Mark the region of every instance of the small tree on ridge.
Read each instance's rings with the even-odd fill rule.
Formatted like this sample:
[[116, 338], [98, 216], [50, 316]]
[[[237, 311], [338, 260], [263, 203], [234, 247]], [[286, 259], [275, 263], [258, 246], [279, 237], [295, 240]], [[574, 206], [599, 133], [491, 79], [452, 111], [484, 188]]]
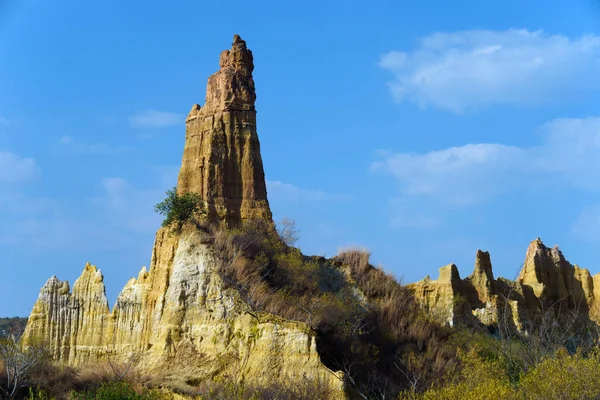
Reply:
[[155, 211], [160, 214], [166, 216], [161, 225], [164, 227], [168, 226], [174, 222], [178, 223], [178, 229], [181, 229], [182, 225], [191, 219], [194, 215], [205, 212], [205, 205], [204, 201], [197, 193], [189, 192], [178, 196], [176, 186], [166, 192], [167, 198], [161, 202], [155, 205]]

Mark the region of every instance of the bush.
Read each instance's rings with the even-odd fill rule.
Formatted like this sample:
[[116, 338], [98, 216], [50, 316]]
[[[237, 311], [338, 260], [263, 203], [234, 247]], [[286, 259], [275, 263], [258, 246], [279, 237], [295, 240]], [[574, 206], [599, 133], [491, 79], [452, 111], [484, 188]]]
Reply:
[[2, 380], [0, 384], [0, 393], [4, 398], [13, 399], [17, 397], [21, 389], [25, 387], [31, 380], [31, 371], [47, 359], [48, 355], [46, 348], [41, 342], [32, 341], [25, 346], [23, 342], [13, 337], [7, 338], [0, 338], [0, 361]]
[[555, 356], [545, 358], [520, 380], [520, 389], [523, 394], [523, 398], [534, 400], [557, 399], [573, 400], [578, 399], [600, 399], [600, 355], [597, 350], [586, 358], [580, 353], [571, 355], [565, 350], [559, 350]]
[[457, 374], [453, 374], [454, 371], [446, 371], [448, 379], [451, 383], [441, 388], [430, 390], [422, 394], [410, 393], [401, 393], [400, 400], [445, 400], [449, 399], [462, 400], [510, 400], [519, 398], [516, 391], [511, 386], [507, 374], [498, 363], [483, 360], [478, 354], [477, 349], [472, 349], [466, 353], [459, 352], [458, 356], [461, 364], [460, 370]]
[[164, 227], [168, 226], [175, 222], [178, 224], [178, 229], [180, 229], [184, 223], [190, 221], [195, 215], [205, 213], [205, 204], [203, 200], [198, 194], [191, 192], [186, 193], [182, 195], [178, 195], [176, 187], [174, 187], [166, 192], [167, 198], [160, 203], [155, 205], [155, 211], [164, 216], [166, 216], [161, 225]]
[[276, 225], [276, 229], [281, 240], [288, 246], [295, 246], [299, 238], [299, 231], [297, 230], [295, 221], [286, 217], [285, 217]]
[[236, 382], [228, 381], [224, 382], [206, 381], [198, 382], [193, 391], [189, 391], [185, 394], [191, 397], [195, 395], [200, 399], [213, 400], [299, 400], [330, 399], [332, 394], [331, 390], [327, 383], [319, 379], [309, 379], [305, 377], [294, 381], [288, 381], [283, 384], [280, 382], [270, 382], [269, 384]]
[[158, 399], [161, 397], [156, 393], [147, 389], [143, 389], [142, 393], [138, 393], [129, 383], [121, 381], [103, 382], [96, 390], [89, 390], [82, 392], [71, 392], [71, 399], [76, 400], [151, 400]]
[[249, 221], [238, 230], [217, 230], [214, 234], [214, 247], [220, 260], [220, 274], [224, 281], [238, 291], [257, 319], [265, 312], [305, 323], [314, 331], [321, 360], [331, 369], [343, 371], [352, 387], [363, 396], [395, 395], [401, 387], [425, 388], [440, 380], [443, 370], [455, 354], [455, 349], [445, 345], [450, 332], [429, 319], [417, 304], [411, 291], [397, 282], [393, 277], [369, 264], [369, 253], [353, 250], [344, 252], [331, 261], [321, 257], [307, 257], [286, 242], [289, 237], [281, 227], [278, 232], [264, 221]]
[[488, 350], [476, 346], [467, 352], [459, 351], [459, 368], [446, 371], [448, 378], [448, 384], [442, 387], [431, 389], [422, 394], [404, 393], [400, 395], [400, 400], [432, 400], [453, 399], [510, 400], [514, 399], [535, 400], [559, 399], [564, 400], [600, 399], [600, 353], [596, 350], [585, 356], [580, 352], [571, 355], [563, 348], [551, 356], [547, 356], [522, 375], [517, 382], [511, 382], [510, 370], [501, 358], [489, 359]]
[[[369, 304], [370, 318], [369, 324], [363, 330], [373, 329], [373, 333], [364, 339], [377, 346], [378, 350], [376, 365], [379, 370], [387, 371], [384, 375], [392, 382], [387, 385], [391, 387], [401, 382], [401, 387], [409, 387], [415, 392], [436, 384], [443, 384], [443, 372], [451, 367], [455, 357], [456, 348], [447, 344], [451, 333], [449, 328], [440, 326], [425, 313], [416, 300], [411, 290], [399, 283], [394, 277], [371, 265], [369, 261], [370, 254], [364, 250], [350, 249], [341, 252], [333, 259], [346, 267], [352, 279]], [[363, 353], [362, 358], [368, 356]]]
[[28, 319], [28, 318], [13, 317], [11, 318], [0, 318], [0, 338], [13, 336], [19, 338], [21, 337], [25, 329]]

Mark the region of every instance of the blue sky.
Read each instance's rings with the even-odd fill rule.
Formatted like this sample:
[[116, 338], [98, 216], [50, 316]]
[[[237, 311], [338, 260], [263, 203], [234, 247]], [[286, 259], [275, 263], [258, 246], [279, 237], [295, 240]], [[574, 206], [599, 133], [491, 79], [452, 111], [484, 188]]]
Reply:
[[437, 275], [437, 268], [454, 261], [464, 277], [471, 272], [477, 248], [490, 251], [495, 274], [512, 278], [517, 274], [529, 242], [539, 236], [549, 245], [559, 244], [569, 260], [598, 274], [597, 248], [600, 241], [600, 5], [592, 0], [554, 1], [338, 1], [268, 2], [58, 1], [6, 0], [0, 6], [0, 316], [27, 315], [45, 281], [52, 275], [74, 282], [88, 260], [103, 270], [111, 304], [128, 279], [149, 263], [154, 234], [161, 221], [152, 208], [175, 183], [184, 143], [184, 120], [193, 103], [203, 103], [207, 77], [218, 69], [219, 52], [230, 47], [234, 32], [240, 34], [254, 52], [259, 134], [271, 205], [277, 220], [285, 216], [295, 219], [301, 235], [300, 246], [305, 253], [331, 256], [345, 246], [363, 246], [373, 252], [372, 260], [406, 282]]

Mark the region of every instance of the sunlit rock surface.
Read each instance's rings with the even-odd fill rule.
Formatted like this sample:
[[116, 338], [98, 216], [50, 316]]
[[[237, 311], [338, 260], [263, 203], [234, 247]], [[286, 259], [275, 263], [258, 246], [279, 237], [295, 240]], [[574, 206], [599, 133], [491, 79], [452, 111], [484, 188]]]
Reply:
[[599, 321], [600, 291], [600, 274], [592, 277], [588, 270], [569, 263], [557, 247], [547, 248], [538, 237], [528, 247], [522, 269], [516, 281], [494, 277], [489, 253], [479, 250], [476, 255], [475, 267], [473, 273], [465, 279], [460, 279], [456, 266], [452, 265], [441, 268], [439, 280], [432, 280], [428, 277], [418, 282], [409, 285], [413, 290], [418, 301], [435, 317], [441, 322], [453, 325], [457, 323], [470, 324], [479, 322], [490, 327], [507, 322], [520, 331], [526, 331], [533, 327], [543, 312], [552, 311], [577, 315], [580, 320]]

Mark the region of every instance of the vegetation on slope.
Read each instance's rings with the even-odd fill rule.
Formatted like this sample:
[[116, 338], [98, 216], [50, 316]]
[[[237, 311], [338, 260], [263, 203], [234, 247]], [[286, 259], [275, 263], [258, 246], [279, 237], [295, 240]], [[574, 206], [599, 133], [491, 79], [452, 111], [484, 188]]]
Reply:
[[176, 192], [178, 188], [174, 187], [166, 192], [167, 196], [163, 201], [155, 205], [155, 211], [165, 217], [161, 225], [165, 227], [175, 223], [177, 224], [177, 230], [181, 230], [182, 225], [198, 215], [204, 213], [205, 209], [205, 202], [198, 194], [191, 192], [180, 195]]
[[[169, 225], [178, 232], [188, 221], [190, 229], [201, 229], [208, 233], [220, 262], [220, 274], [225, 284], [237, 290], [247, 305], [247, 312], [259, 321], [268, 319], [270, 314], [305, 323], [315, 336], [321, 361], [333, 371], [343, 371], [343, 378], [352, 398], [419, 400], [458, 399], [591, 399], [600, 397], [600, 356], [594, 334], [581, 335], [581, 327], [574, 313], [572, 321], [561, 321], [550, 311], [527, 336], [522, 336], [507, 327], [496, 329], [497, 337], [475, 327], [444, 327], [433, 321], [416, 302], [412, 292], [382, 270], [371, 265], [368, 252], [351, 248], [330, 259], [304, 256], [294, 245], [298, 234], [290, 220], [276, 228], [272, 224], [262, 221], [249, 221], [237, 230], [204, 225], [195, 218], [196, 208], [193, 213], [176, 213]], [[101, 363], [91, 369], [76, 369], [56, 365], [42, 359], [24, 378], [20, 395], [42, 398], [107, 399], [167, 399], [175, 392], [199, 399], [302, 399], [327, 398], [327, 389], [316, 382], [304, 381], [260, 387], [251, 382], [211, 381], [186, 382], [185, 386], [165, 388], [158, 377], [143, 377], [133, 368], [123, 377]], [[7, 380], [6, 372], [0, 372], [0, 386]], [[172, 210], [173, 202], [163, 210]]]
[[[527, 335], [522, 335], [506, 326], [496, 327], [496, 336], [491, 336], [483, 326], [466, 326], [444, 327], [433, 321], [416, 302], [412, 292], [383, 271], [369, 264], [369, 253], [358, 250], [347, 250], [330, 260], [319, 257], [305, 257], [299, 250], [284, 243], [268, 223], [252, 222], [237, 230], [218, 230], [213, 231], [215, 248], [221, 258], [222, 278], [241, 293], [257, 319], [265, 312], [304, 322], [314, 331], [322, 361], [333, 370], [342, 371], [348, 387], [355, 397], [367, 399], [409, 398], [414, 399], [554, 399], [597, 398], [600, 394], [600, 385], [581, 376], [568, 382], [558, 368], [562, 363], [575, 373], [585, 374], [592, 366], [600, 367], [596, 337], [590, 326], [581, 323], [578, 313], [549, 308]], [[552, 380], [563, 380], [560, 384]]]
[[369, 264], [369, 254], [355, 250], [347, 251], [330, 260], [320, 257], [306, 257], [296, 248], [286, 245], [268, 223], [253, 220], [237, 230], [213, 230], [214, 246], [221, 260], [221, 274], [225, 282], [238, 290], [250, 308], [249, 312], [259, 319], [261, 313], [265, 312], [304, 322], [314, 331], [322, 361], [330, 368], [344, 373], [347, 385], [362, 398], [395, 395], [402, 389], [418, 390], [440, 382], [443, 370], [454, 359], [455, 349], [446, 345], [451, 331], [434, 323], [420, 308], [409, 290], [401, 285], [391, 276]]
[[27, 318], [15, 317], [10, 318], [0, 318], [0, 338], [7, 337], [11, 336], [20, 337], [24, 331], [27, 323]]

